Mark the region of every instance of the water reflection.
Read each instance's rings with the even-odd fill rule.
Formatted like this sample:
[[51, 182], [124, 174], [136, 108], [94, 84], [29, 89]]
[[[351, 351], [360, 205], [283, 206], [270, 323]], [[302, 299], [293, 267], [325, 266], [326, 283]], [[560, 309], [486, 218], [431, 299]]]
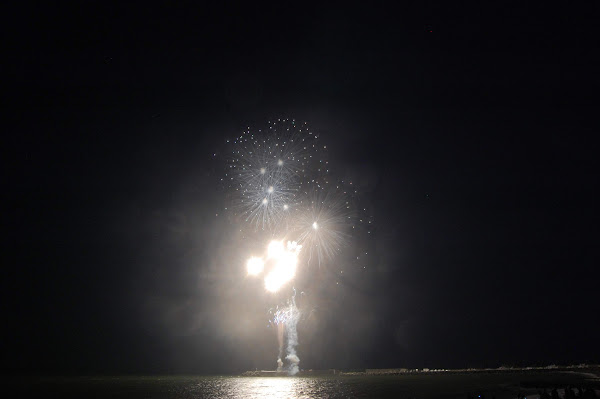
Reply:
[[[19, 392], [18, 397], [34, 397], [38, 398], [57, 397], [64, 398], [109, 397], [115, 399], [219, 399], [248, 398], [252, 399], [273, 398], [303, 399], [312, 398], [340, 399], [355, 398], [436, 398], [440, 397], [462, 399], [468, 397], [468, 392], [486, 391], [486, 397], [515, 398], [523, 390], [522, 383], [523, 373], [503, 374], [475, 375], [471, 374], [439, 375], [386, 376], [380, 375], [268, 377], [219, 376], [124, 376], [102, 377], [27, 377], [4, 379], [5, 390], [9, 392]], [[548, 374], [541, 377], [535, 374], [542, 384], [555, 384], [557, 376], [566, 380], [566, 374]], [[585, 385], [583, 377], [574, 374], [569, 376], [575, 384], [581, 383]], [[531, 388], [528, 393], [535, 395], [535, 389]]]
[[299, 379], [295, 378], [278, 377], [256, 378], [257, 377], [243, 381], [247, 384], [240, 384], [245, 386], [243, 390], [244, 396], [248, 398], [264, 399], [273, 398], [301, 398], [306, 396], [302, 395], [298, 385]]
[[195, 383], [182, 390], [180, 385], [175, 385], [171, 391], [173, 397], [185, 399], [228, 398], [262, 399], [277, 398], [302, 399], [308, 398], [321, 397], [326, 393], [325, 397], [333, 398], [332, 392], [336, 392], [329, 381], [317, 381], [311, 378], [285, 377], [200, 377]]

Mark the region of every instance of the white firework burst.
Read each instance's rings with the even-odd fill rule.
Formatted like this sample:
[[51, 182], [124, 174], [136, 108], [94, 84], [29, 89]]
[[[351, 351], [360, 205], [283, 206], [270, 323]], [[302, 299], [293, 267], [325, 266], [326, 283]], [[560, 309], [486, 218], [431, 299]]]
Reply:
[[268, 128], [254, 132], [248, 129], [229, 143], [233, 145], [228, 158], [228, 170], [224, 180], [234, 196], [233, 211], [242, 216], [249, 226], [256, 230], [280, 230], [289, 215], [289, 210], [294, 209], [299, 200], [299, 192], [307, 187], [314, 178], [314, 173], [324, 173], [328, 161], [323, 161], [321, 154], [325, 148], [318, 146], [318, 136], [312, 133], [306, 124], [297, 124], [292, 118], [269, 122]]
[[346, 245], [349, 238], [353, 218], [349, 200], [338, 188], [316, 190], [310, 194], [306, 194], [299, 207], [299, 211], [294, 214], [294, 219], [291, 228], [296, 241], [303, 246], [307, 263], [316, 260], [320, 266], [325, 261], [331, 259]]

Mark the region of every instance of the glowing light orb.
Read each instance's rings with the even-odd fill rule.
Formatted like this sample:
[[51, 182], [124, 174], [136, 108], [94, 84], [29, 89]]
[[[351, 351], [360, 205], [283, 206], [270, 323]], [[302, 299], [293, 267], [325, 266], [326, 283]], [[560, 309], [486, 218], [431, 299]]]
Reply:
[[318, 225], [316, 221], [314, 223], [313, 221], [312, 228], [316, 230], [318, 229]]
[[255, 276], [259, 274], [263, 271], [264, 267], [264, 263], [262, 259], [258, 257], [251, 257], [247, 262], [247, 269], [248, 275], [252, 275]]
[[286, 204], [284, 204], [283, 208], [284, 210], [288, 210], [289, 208], [290, 207]]
[[260, 168], [260, 173], [264, 175], [266, 173], [266, 169], [263, 167], [264, 168]]
[[302, 246], [294, 242], [288, 241], [286, 249], [283, 241], [273, 241], [268, 246], [267, 253], [268, 258], [274, 260], [274, 266], [269, 272], [265, 278], [265, 287], [268, 292], [276, 292], [295, 277], [298, 260], [298, 254]]
[[282, 255], [285, 250], [283, 241], [277, 241], [275, 240], [270, 242], [267, 248], [267, 255], [269, 259], [277, 259]]
[[283, 160], [279, 159], [277, 164], [279, 165], [277, 166], [282, 166], [283, 164]]
[[268, 292], [276, 292], [284, 285], [293, 279], [295, 275], [297, 263], [297, 256], [287, 254], [279, 259], [275, 267], [265, 278], [265, 287]]
[[265, 197], [262, 201], [263, 206], [264, 205], [267, 205], [268, 203], [267, 197], [266, 199]]
[[272, 187], [271, 185], [269, 188], [268, 186], [267, 192], [269, 193], [273, 193], [274, 189], [273, 185]]

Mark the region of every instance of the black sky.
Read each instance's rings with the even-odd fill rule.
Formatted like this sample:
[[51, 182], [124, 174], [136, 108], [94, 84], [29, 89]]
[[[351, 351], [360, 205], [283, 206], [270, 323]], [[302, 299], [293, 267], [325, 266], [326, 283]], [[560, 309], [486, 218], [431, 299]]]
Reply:
[[229, 372], [274, 366], [276, 340], [266, 325], [263, 303], [252, 303], [238, 264], [218, 260], [228, 250], [233, 227], [221, 213], [224, 194], [217, 184], [223, 170], [211, 155], [223, 151], [225, 140], [248, 126], [264, 125], [269, 119], [287, 117], [308, 121], [330, 146], [332, 159], [342, 172], [361, 181], [362, 197], [372, 211], [376, 228], [368, 271], [351, 270], [336, 291], [315, 294], [317, 315], [299, 327], [302, 368], [455, 367], [600, 362], [597, 235], [598, 37], [593, 6], [552, 9], [522, 2], [485, 2], [475, 7], [424, 1], [415, 6], [364, 5], [268, 7], [150, 5], [130, 6], [91, 2], [79, 6], [33, 5], [3, 12], [6, 50], [3, 55], [3, 244], [2, 259], [3, 369], [10, 372], [78, 373]]

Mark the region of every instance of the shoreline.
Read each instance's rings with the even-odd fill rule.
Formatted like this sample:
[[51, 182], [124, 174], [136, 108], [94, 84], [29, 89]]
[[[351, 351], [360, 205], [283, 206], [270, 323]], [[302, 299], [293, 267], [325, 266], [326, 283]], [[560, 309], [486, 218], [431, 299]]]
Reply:
[[[341, 370], [335, 369], [313, 370], [300, 370], [295, 376], [321, 376], [330, 375], [349, 376], [372, 375], [430, 375], [482, 374], [528, 373], [550, 373], [554, 372], [565, 373], [573, 373], [587, 376], [589, 380], [596, 380], [600, 381], [600, 365], [555, 366], [553, 365], [542, 367], [507, 367], [491, 368], [439, 369], [431, 369], [427, 368], [419, 369], [395, 368], [355, 370]], [[286, 377], [290, 375], [285, 371], [265, 370], [244, 371], [240, 376], [255, 377]]]

